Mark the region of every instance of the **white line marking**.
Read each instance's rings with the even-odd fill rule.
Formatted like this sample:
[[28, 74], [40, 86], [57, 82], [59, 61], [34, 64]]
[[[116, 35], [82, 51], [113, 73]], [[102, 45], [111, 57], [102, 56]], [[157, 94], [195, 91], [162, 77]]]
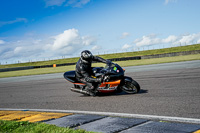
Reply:
[[0, 110], [11, 110], [15, 111], [13, 110], [24, 111], [22, 110], [30, 111], [34, 111], [49, 112], [53, 112], [66, 113], [70, 113], [85, 114], [102, 115], [111, 116], [120, 117], [137, 118], [151, 120], [165, 121], [176, 122], [187, 123], [196, 124], [200, 124], [200, 119], [192, 118], [173, 117], [164, 116], [148, 115], [135, 114], [121, 113], [105, 112], [99, 112], [85, 111], [69, 110], [60, 110], [44, 109], [18, 109], [4, 108], [0, 108]]

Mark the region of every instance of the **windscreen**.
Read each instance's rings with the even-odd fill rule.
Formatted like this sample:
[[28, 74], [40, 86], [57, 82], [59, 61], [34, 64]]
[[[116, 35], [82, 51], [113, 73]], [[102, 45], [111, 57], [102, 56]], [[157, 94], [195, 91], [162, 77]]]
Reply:
[[106, 64], [105, 68], [104, 66], [105, 69], [112, 68], [116, 67], [115, 64], [111, 64], [111, 65]]
[[109, 65], [106, 65], [104, 69], [106, 69], [111, 72], [114, 73], [118, 73], [119, 71], [119, 70], [116, 65], [116, 64], [113, 63]]

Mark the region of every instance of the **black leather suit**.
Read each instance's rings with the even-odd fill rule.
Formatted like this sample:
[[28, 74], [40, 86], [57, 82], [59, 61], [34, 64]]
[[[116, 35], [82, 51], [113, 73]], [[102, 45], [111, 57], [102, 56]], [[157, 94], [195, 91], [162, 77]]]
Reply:
[[77, 80], [79, 80], [81, 82], [86, 84], [89, 88], [90, 89], [94, 89], [94, 83], [97, 83], [101, 81], [101, 79], [97, 78], [92, 78], [91, 76], [93, 72], [92, 73], [92, 69], [91, 65], [92, 61], [95, 61], [105, 63], [108, 61], [102, 58], [97, 56], [93, 56], [92, 60], [91, 62], [87, 62], [87, 64], [85, 61], [80, 58], [77, 63], [76, 66], [76, 76]]

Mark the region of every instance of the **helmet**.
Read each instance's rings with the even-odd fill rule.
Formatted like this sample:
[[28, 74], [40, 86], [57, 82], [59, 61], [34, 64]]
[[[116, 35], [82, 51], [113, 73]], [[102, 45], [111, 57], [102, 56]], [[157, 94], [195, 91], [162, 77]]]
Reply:
[[92, 53], [88, 50], [85, 50], [81, 52], [81, 60], [85, 63], [91, 63], [93, 58], [93, 57]]

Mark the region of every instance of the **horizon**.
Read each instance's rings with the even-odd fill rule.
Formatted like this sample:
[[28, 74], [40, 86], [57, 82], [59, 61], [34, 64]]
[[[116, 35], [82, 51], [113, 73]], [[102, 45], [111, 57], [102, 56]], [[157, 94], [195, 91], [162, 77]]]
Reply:
[[[71, 57], [65, 58], [64, 56], [61, 58], [49, 60], [41, 60], [33, 61], [29, 60], [31, 61], [21, 62], [10, 64], [0, 64], [1, 65], [11, 65], [18, 64], [29, 63], [44, 62], [53, 61], [67, 59], [76, 58], [80, 58], [78, 56], [76, 57]], [[125, 52], [114, 53], [102, 54], [104, 53], [100, 54], [94, 56], [110, 55], [115, 54], [128, 53], [141, 52], [145, 51], [158, 50], [167, 49], [171, 48], [175, 48], [187, 46], [189, 45], [183, 45], [181, 46], [176, 46], [167, 48], [153, 49], [148, 49], [150, 50], [146, 49], [148, 50], [133, 51]], [[198, 44], [192, 44], [189, 46], [194, 45], [200, 45], [200, 43]], [[133, 57], [138, 57], [136, 56], [130, 56]], [[69, 62], [72, 63], [77, 63], [75, 62]], [[115, 58], [110, 58], [113, 59]], [[182, 52], [184, 52], [183, 50]], [[122, 58], [124, 58], [123, 56]]]

